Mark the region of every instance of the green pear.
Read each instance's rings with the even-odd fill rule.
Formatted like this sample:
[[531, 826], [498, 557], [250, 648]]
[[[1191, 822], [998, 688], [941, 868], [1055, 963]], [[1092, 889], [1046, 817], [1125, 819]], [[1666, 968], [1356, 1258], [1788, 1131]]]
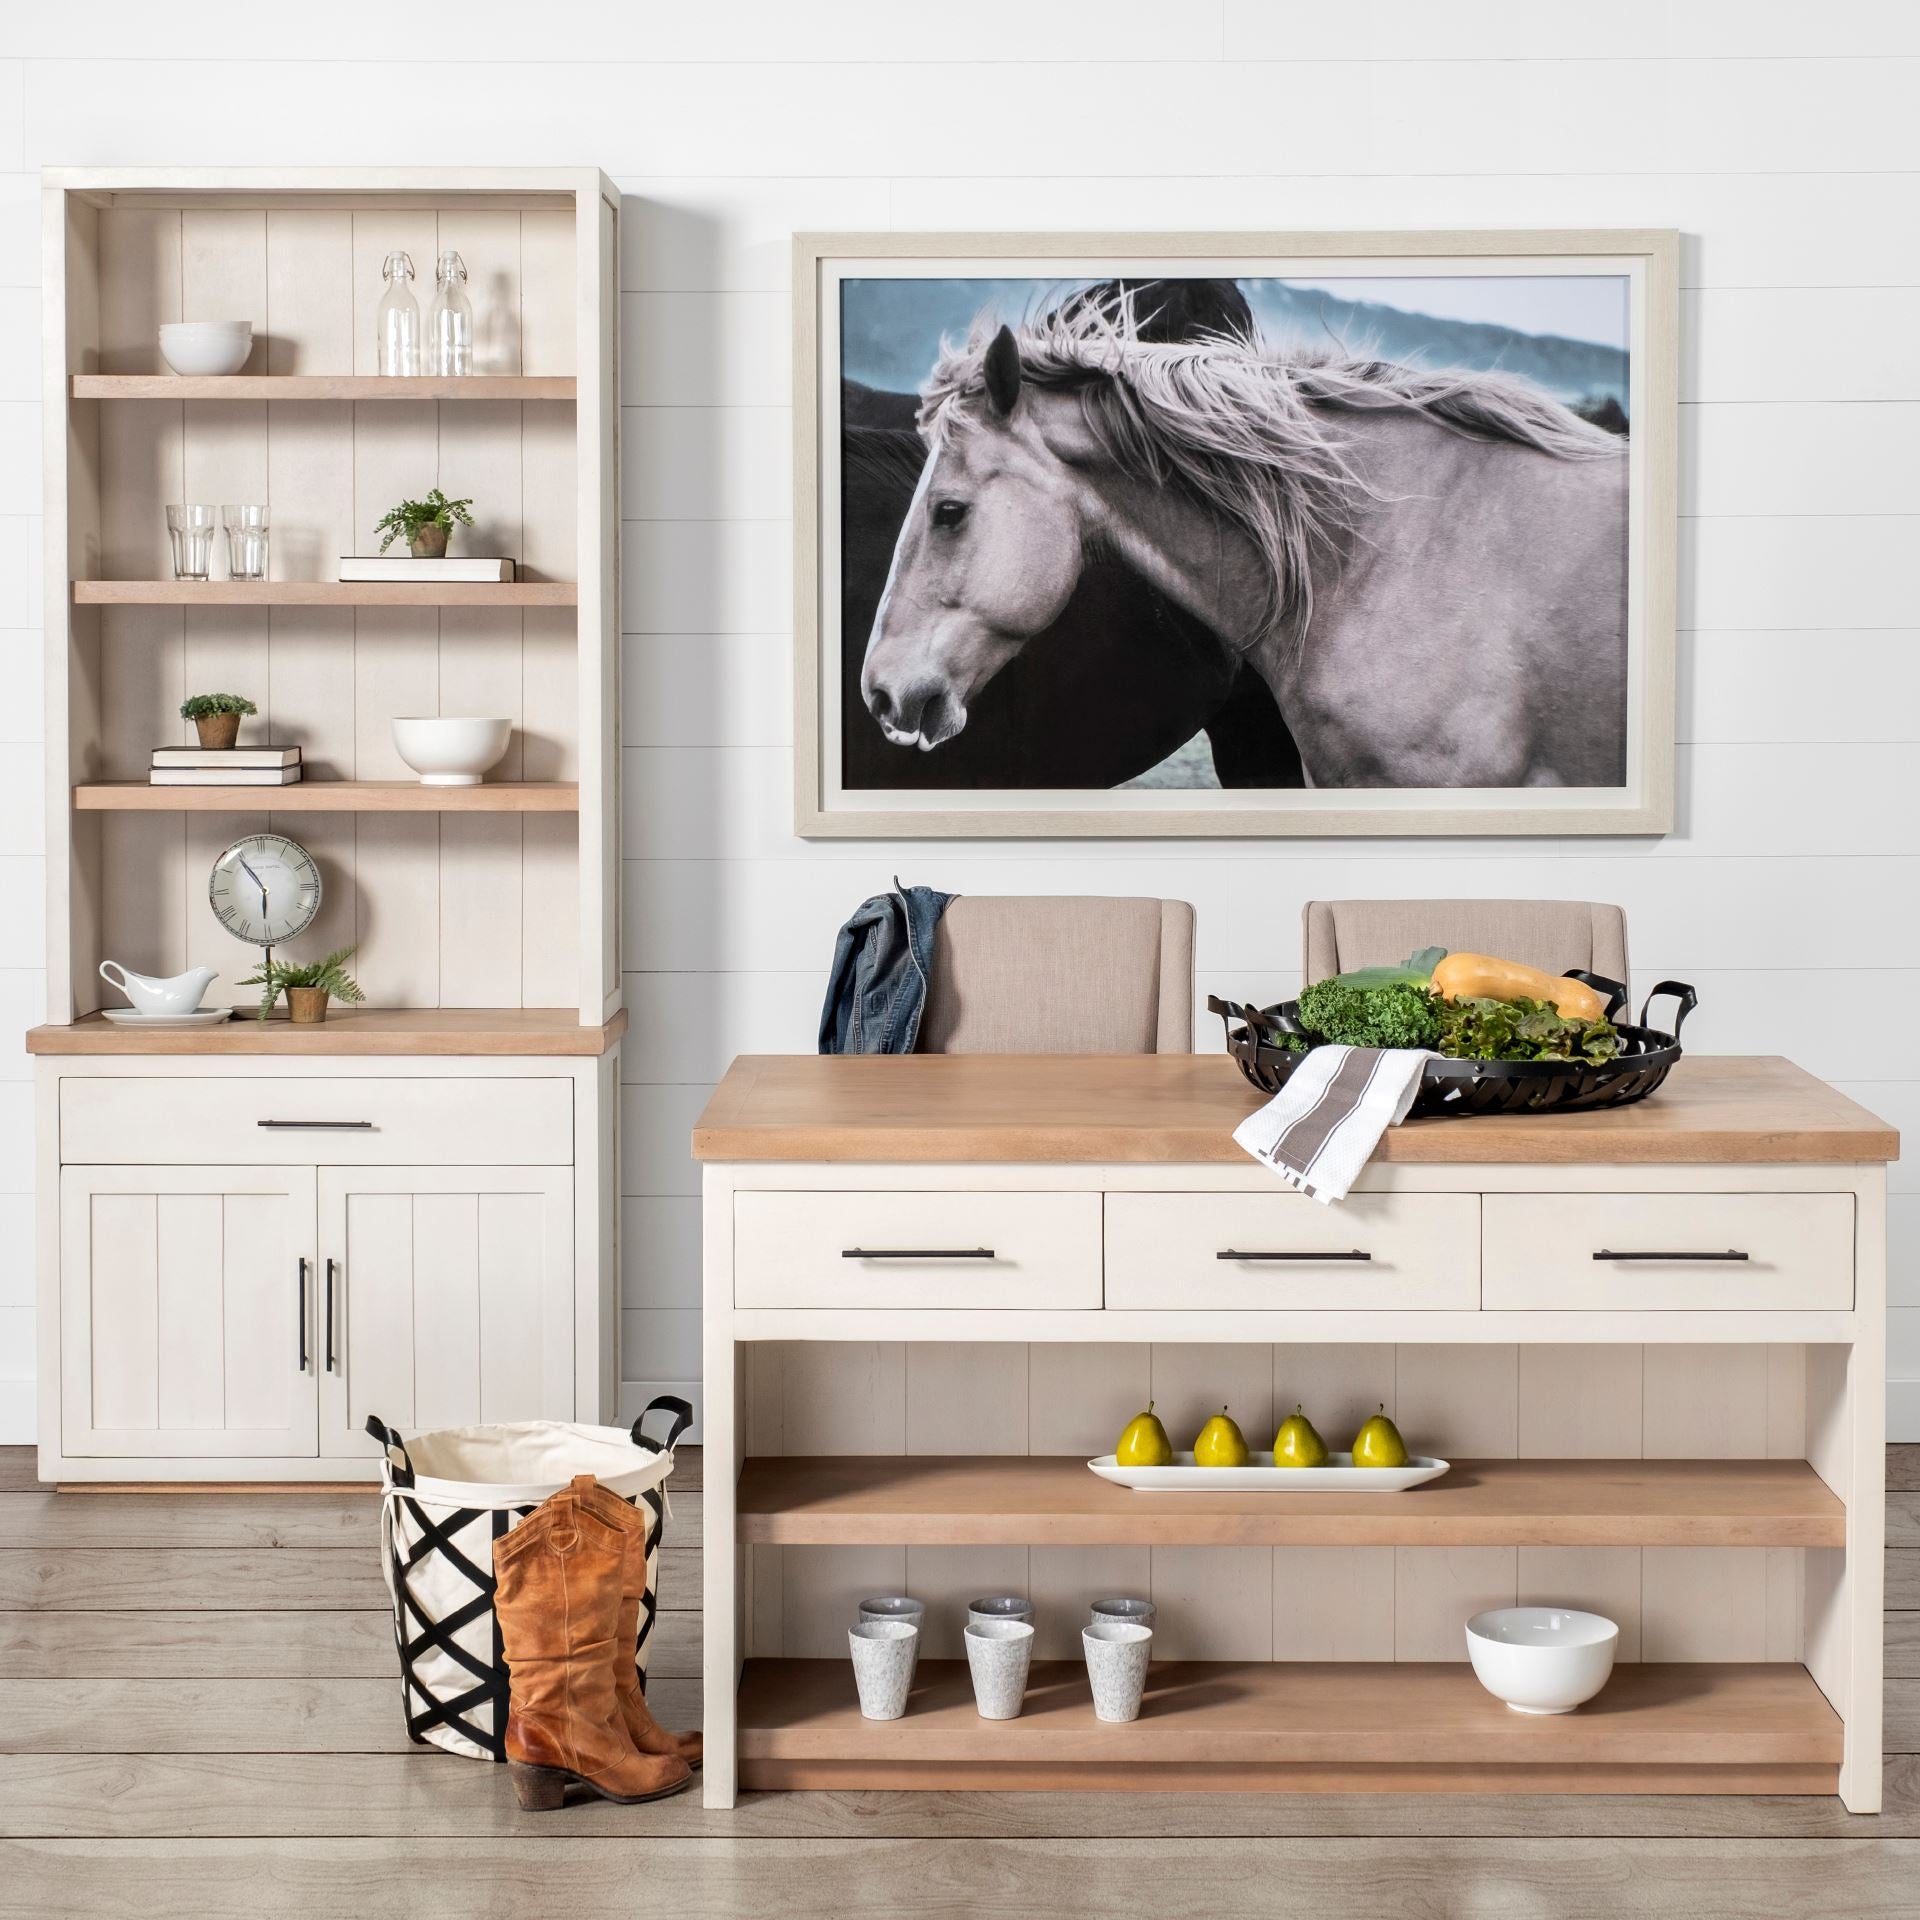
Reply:
[[1171, 1464], [1174, 1458], [1169, 1438], [1150, 1401], [1147, 1408], [1127, 1423], [1115, 1447], [1116, 1464], [1123, 1466], [1161, 1467]]
[[1273, 1447], [1273, 1460], [1276, 1467], [1314, 1468], [1324, 1465], [1328, 1458], [1328, 1450], [1322, 1438], [1297, 1403], [1295, 1412], [1280, 1424]]
[[1408, 1451], [1396, 1424], [1386, 1415], [1383, 1403], [1378, 1412], [1363, 1423], [1352, 1443], [1353, 1462], [1357, 1467], [1380, 1468], [1398, 1468], [1407, 1465]]
[[1250, 1453], [1241, 1430], [1224, 1408], [1207, 1421], [1196, 1438], [1193, 1450], [1196, 1467], [1242, 1467], [1249, 1463]]

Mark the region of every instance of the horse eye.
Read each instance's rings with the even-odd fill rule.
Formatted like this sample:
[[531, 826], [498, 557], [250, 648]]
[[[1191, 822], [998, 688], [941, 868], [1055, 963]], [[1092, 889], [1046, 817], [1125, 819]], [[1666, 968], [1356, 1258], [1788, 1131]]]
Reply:
[[950, 530], [957, 528], [964, 520], [969, 510], [967, 502], [949, 499], [937, 503], [932, 512], [932, 523], [937, 529]]

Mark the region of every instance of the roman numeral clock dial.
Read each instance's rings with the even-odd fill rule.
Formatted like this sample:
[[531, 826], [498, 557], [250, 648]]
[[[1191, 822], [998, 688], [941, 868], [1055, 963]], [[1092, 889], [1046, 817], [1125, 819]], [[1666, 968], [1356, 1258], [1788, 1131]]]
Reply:
[[218, 922], [236, 938], [269, 948], [305, 932], [318, 914], [323, 895], [321, 873], [310, 851], [284, 835], [263, 833], [244, 836], [222, 852], [213, 865], [209, 883], [209, 903]]

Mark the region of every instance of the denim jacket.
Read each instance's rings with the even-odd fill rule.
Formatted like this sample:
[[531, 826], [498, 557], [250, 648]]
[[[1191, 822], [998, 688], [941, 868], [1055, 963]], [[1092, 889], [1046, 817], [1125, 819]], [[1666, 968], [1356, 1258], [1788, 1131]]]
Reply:
[[938, 921], [952, 896], [924, 887], [902, 888], [896, 877], [893, 892], [869, 898], [839, 930], [820, 1021], [818, 1047], [820, 1054], [907, 1054], [914, 1050], [924, 1009]]

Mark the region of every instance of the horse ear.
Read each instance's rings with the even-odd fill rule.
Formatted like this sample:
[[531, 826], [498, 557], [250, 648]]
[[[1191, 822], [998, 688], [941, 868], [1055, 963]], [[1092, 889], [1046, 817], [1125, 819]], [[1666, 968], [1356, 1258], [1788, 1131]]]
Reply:
[[997, 417], [1004, 418], [1011, 414], [1018, 400], [1022, 377], [1018, 346], [1009, 327], [1002, 325], [986, 352], [983, 365], [985, 385], [990, 408]]

